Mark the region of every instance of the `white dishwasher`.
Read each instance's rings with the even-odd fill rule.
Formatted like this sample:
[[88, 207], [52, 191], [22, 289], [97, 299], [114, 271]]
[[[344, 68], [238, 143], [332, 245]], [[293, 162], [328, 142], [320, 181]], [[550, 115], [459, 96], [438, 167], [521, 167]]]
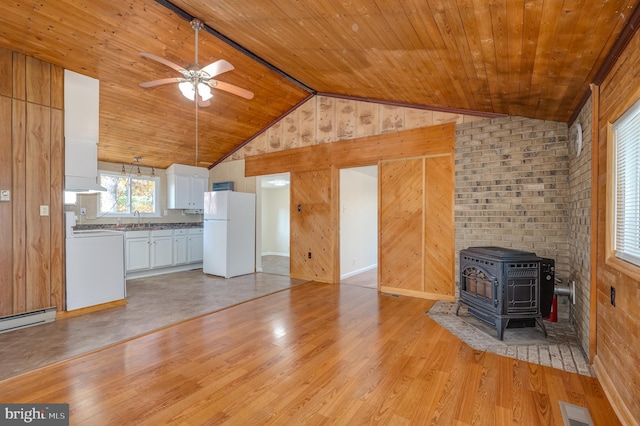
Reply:
[[124, 232], [108, 230], [98, 230], [74, 231], [75, 221], [75, 216], [72, 212], [68, 212], [66, 218], [66, 311], [102, 304], [126, 298], [126, 287], [124, 261]]

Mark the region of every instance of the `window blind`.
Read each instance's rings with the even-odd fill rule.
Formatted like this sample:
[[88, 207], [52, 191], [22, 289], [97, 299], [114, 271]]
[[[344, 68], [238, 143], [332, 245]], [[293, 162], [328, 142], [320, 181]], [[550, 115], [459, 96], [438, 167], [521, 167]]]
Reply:
[[640, 100], [612, 125], [615, 148], [615, 252], [617, 257], [640, 266]]

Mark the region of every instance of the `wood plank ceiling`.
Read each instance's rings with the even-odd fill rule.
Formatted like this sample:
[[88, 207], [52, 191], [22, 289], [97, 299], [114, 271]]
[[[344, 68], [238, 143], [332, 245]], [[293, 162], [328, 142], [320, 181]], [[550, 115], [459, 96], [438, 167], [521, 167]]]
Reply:
[[[274, 0], [213, 1], [201, 0], [122, 0], [100, 1], [48, 0], [17, 0], [0, 4], [0, 46], [97, 78], [101, 80], [99, 159], [106, 161], [129, 163], [137, 155], [145, 165], [163, 168], [173, 163], [212, 165], [305, 99], [314, 93], [444, 109], [456, 109], [568, 122], [639, 2], [632, 0], [593, 1], [587, 0], [544, 1], [540, 0], [328, 0], [320, 1]], [[139, 55], [144, 50], [184, 66], [194, 61], [194, 33], [185, 14], [193, 16], [302, 84], [298, 84], [203, 30], [200, 34], [199, 63], [204, 65], [224, 57], [237, 68], [219, 79], [249, 89], [256, 94], [251, 101], [216, 90], [210, 107], [199, 109], [198, 156], [195, 151], [195, 105], [181, 96], [175, 85], [143, 89], [137, 83], [177, 75], [173, 70]]]

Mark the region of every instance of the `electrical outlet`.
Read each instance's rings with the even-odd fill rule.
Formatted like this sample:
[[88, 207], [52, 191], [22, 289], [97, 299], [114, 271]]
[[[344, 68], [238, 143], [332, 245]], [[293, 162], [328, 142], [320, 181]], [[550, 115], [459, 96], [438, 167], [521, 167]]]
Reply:
[[82, 207], [81, 209], [80, 207], [80, 214], [82, 215], [86, 215], [86, 208]]
[[611, 305], [615, 307], [616, 305], [616, 292], [615, 287], [611, 286], [610, 289], [610, 299]]

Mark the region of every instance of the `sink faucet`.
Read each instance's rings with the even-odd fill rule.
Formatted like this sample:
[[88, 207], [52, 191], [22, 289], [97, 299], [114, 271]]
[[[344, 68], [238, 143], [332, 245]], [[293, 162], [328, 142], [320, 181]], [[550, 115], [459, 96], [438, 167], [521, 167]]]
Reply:
[[141, 219], [140, 212], [136, 210], [134, 212], [134, 218], [137, 214], [138, 219], [137, 224], [140, 225], [141, 221]]

